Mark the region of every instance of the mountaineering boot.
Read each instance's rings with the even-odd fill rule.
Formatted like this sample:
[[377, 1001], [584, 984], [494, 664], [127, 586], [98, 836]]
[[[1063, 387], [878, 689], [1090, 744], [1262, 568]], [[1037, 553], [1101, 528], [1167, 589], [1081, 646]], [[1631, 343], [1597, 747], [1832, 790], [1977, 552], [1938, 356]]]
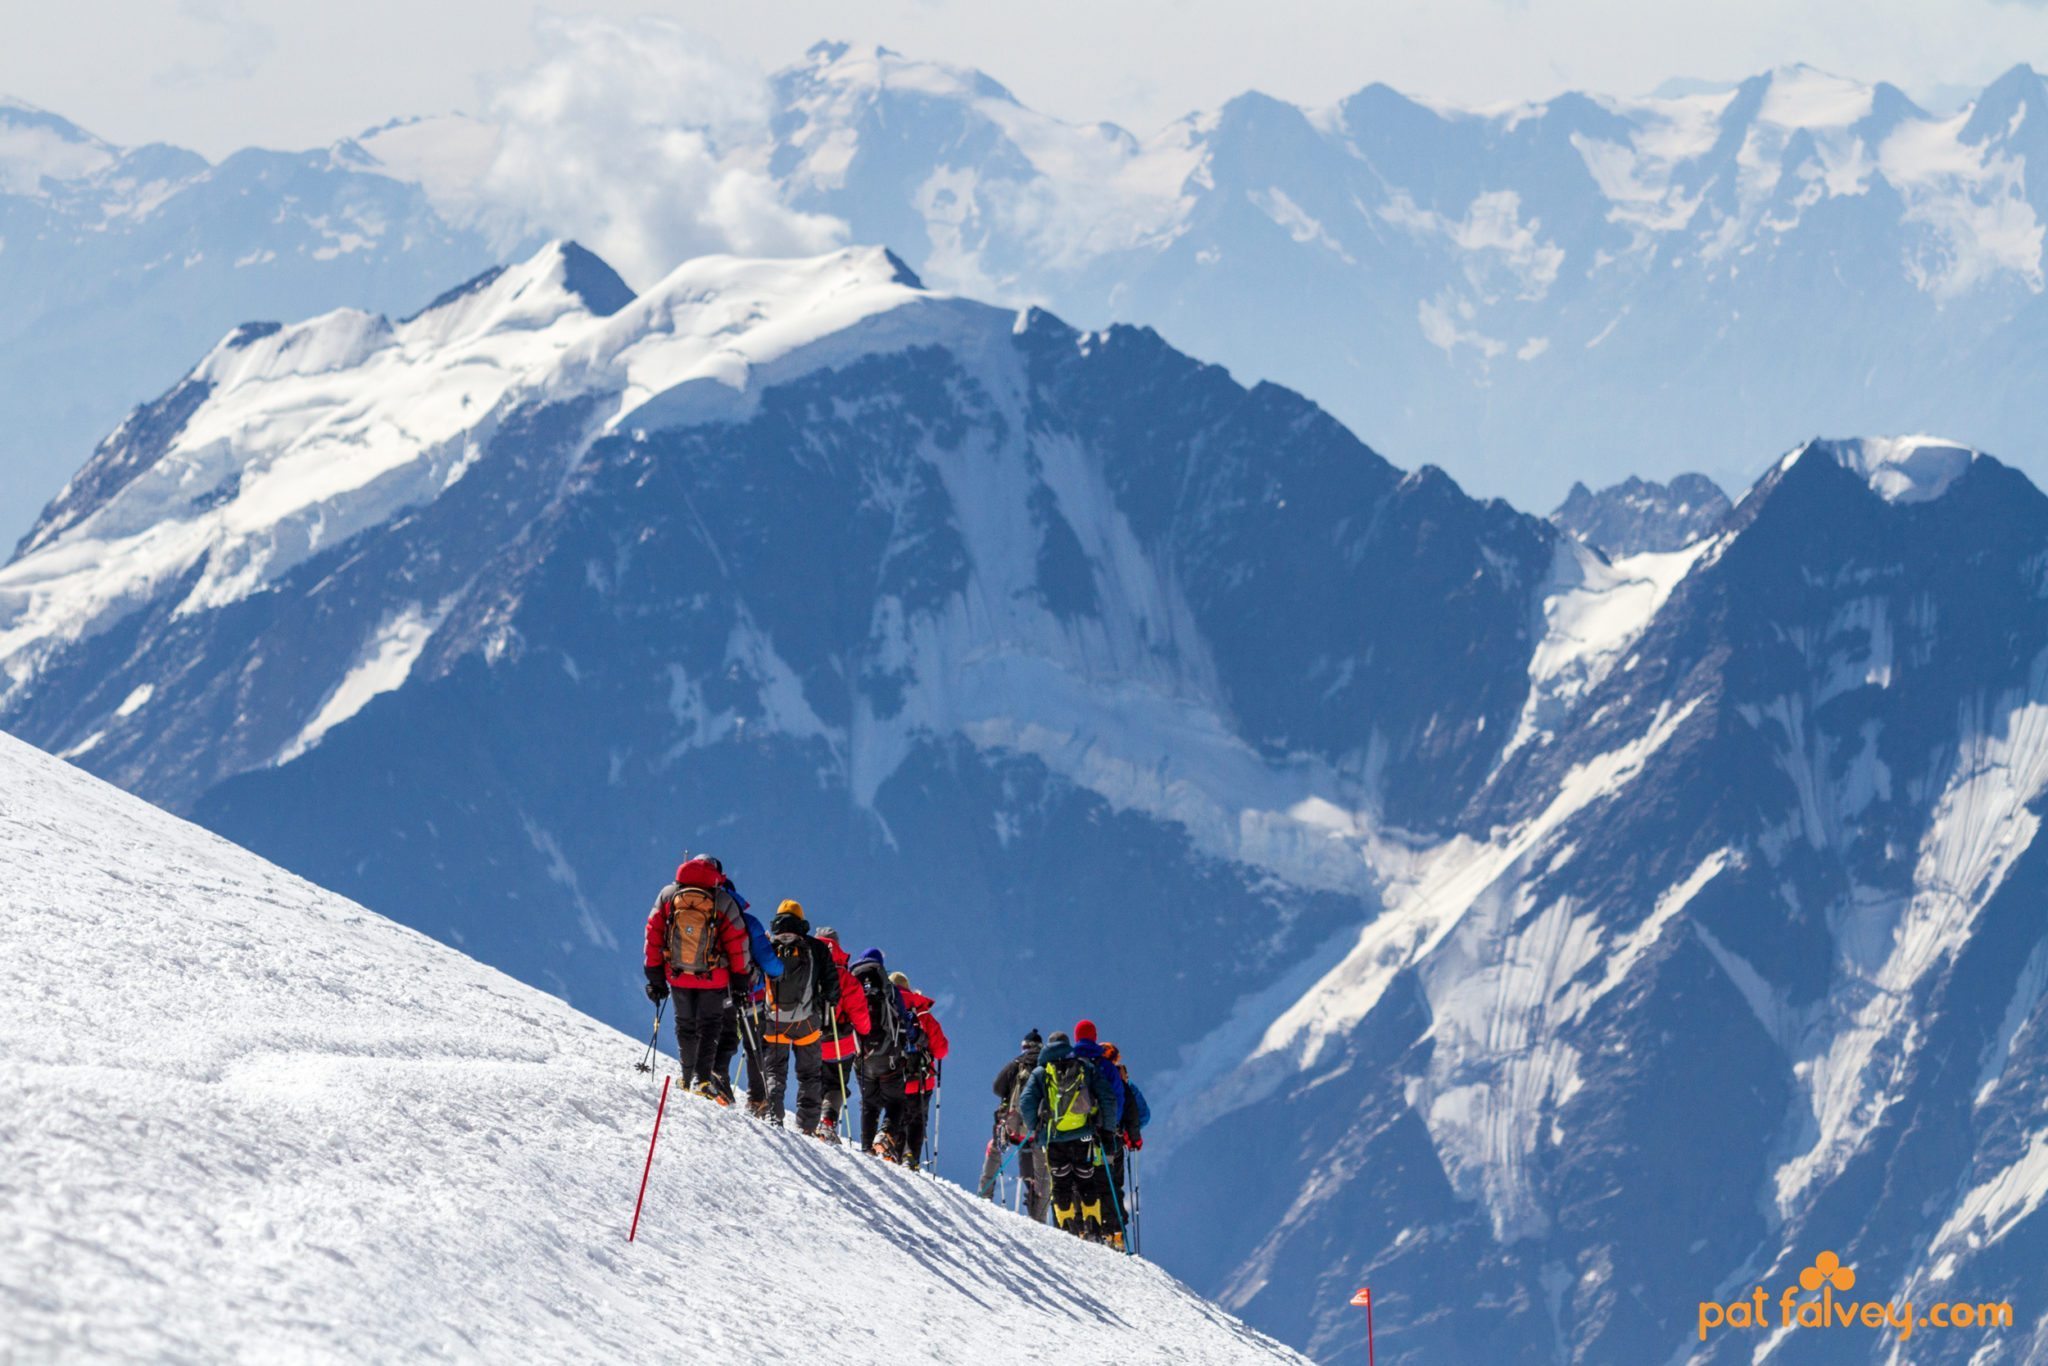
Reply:
[[1123, 1251], [1125, 1246], [1124, 1234], [1120, 1232], [1114, 1232], [1109, 1234], [1104, 1241], [1111, 1247], [1119, 1251]]
[[765, 1099], [754, 1100], [750, 1099], [747, 1103], [747, 1113], [755, 1119], [766, 1121], [769, 1116], [769, 1106]]
[[1103, 1235], [1102, 1204], [1100, 1200], [1082, 1203], [1080, 1210], [1083, 1227], [1083, 1236], [1092, 1241], [1100, 1241]]
[[708, 1078], [699, 1081], [692, 1089], [692, 1093], [709, 1100], [722, 1107], [729, 1106], [731, 1102], [720, 1094], [715, 1082]]
[[899, 1139], [893, 1134], [885, 1131], [876, 1142], [875, 1154], [883, 1160], [892, 1163], [899, 1163], [902, 1158]]
[[1076, 1207], [1072, 1205], [1061, 1206], [1056, 1204], [1053, 1208], [1056, 1225], [1062, 1229], [1073, 1230], [1078, 1214]]
[[836, 1123], [833, 1119], [825, 1118], [820, 1120], [814, 1135], [820, 1139], [836, 1145], [840, 1141]]

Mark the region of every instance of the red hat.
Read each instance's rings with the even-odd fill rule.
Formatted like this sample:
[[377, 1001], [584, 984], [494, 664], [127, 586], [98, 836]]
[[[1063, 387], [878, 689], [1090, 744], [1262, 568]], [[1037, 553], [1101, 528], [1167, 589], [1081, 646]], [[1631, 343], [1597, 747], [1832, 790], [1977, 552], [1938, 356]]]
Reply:
[[1073, 1039], [1077, 1041], [1095, 1041], [1097, 1037], [1097, 1030], [1093, 1021], [1086, 1019], [1082, 1019], [1077, 1022], [1072, 1031]]
[[723, 882], [723, 875], [710, 860], [700, 857], [689, 859], [678, 867], [674, 881], [681, 886], [692, 886], [713, 890], [719, 889]]

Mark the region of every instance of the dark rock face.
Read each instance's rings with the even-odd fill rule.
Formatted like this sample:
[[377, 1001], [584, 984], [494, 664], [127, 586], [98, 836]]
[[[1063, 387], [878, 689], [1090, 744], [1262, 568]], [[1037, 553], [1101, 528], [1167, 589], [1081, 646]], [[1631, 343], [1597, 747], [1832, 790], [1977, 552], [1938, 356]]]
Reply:
[[1615, 558], [1641, 553], [1679, 550], [1712, 532], [1733, 507], [1726, 495], [1710, 480], [1700, 474], [1681, 474], [1662, 484], [1633, 477], [1593, 494], [1583, 483], [1575, 483], [1565, 501], [1551, 514], [1551, 521], [1571, 535]]

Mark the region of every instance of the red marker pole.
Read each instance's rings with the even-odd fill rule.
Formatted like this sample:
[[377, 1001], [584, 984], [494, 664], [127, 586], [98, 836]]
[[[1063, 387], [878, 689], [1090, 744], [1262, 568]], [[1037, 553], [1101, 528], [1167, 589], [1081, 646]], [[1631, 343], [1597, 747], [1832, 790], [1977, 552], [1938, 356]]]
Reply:
[[1369, 1287], [1365, 1287], [1356, 1292], [1350, 1302], [1352, 1306], [1365, 1308], [1366, 1312], [1368, 1336], [1368, 1366], [1375, 1366], [1373, 1321], [1371, 1292]]
[[665, 1104], [672, 1076], [666, 1074], [647, 1156], [631, 1226], [629, 1230], [629, 1242], [635, 1241], [637, 1233], [637, 1225], [643, 1203], [656, 1142], [665, 1108]]

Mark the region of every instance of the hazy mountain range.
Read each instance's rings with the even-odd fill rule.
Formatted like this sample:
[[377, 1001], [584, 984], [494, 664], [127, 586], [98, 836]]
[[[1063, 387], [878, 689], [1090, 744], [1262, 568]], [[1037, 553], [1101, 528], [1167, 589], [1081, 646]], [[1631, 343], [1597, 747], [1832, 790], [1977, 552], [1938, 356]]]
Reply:
[[172, 147], [113, 148], [51, 113], [0, 105], [0, 367], [0, 457], [12, 471], [0, 525], [25, 526], [89, 444], [229, 327], [254, 317], [295, 318], [343, 305], [402, 315], [455, 279], [564, 235], [581, 236], [645, 287], [710, 235], [753, 239], [757, 220], [796, 238], [886, 244], [931, 283], [1004, 304], [1042, 303], [1078, 327], [1140, 321], [1247, 382], [1269, 377], [1299, 390], [1408, 464], [1437, 463], [1475, 490], [1547, 508], [1578, 478], [1596, 485], [1697, 469], [1739, 488], [1757, 473], [1759, 451], [1781, 450], [1819, 431], [1941, 431], [2046, 473], [2031, 400], [2048, 355], [2042, 264], [2043, 186], [2028, 170], [2048, 132], [2041, 78], [2017, 66], [1957, 114], [1927, 114], [1897, 89], [1786, 67], [1729, 88], [1647, 100], [1571, 93], [1537, 104], [1476, 112], [1436, 106], [1374, 84], [1329, 108], [1303, 109], [1253, 93], [1141, 136], [1107, 125], [1071, 125], [1031, 111], [986, 74], [824, 43], [771, 80], [760, 119], [674, 133], [725, 179], [665, 185], [658, 157], [595, 171], [491, 116], [401, 120], [325, 150], [239, 153], [215, 165]]

